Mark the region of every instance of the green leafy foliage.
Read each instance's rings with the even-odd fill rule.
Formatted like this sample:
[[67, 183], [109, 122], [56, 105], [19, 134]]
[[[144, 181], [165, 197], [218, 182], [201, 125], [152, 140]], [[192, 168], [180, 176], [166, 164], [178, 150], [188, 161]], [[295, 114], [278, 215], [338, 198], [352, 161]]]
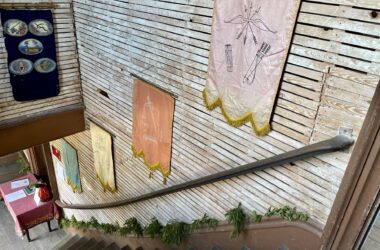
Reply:
[[61, 220], [60, 218], [59, 224], [61, 228], [66, 228], [71, 226], [71, 222], [70, 219], [62, 218]]
[[98, 229], [98, 231], [100, 227], [100, 223], [98, 221], [95, 217], [91, 217], [89, 223], [88, 221], [89, 226], [95, 229]]
[[118, 232], [120, 227], [119, 226], [118, 224], [114, 225], [109, 223], [103, 223], [99, 225], [99, 230], [105, 234], [112, 234]]
[[70, 225], [73, 227], [78, 228], [76, 229], [81, 229], [85, 230], [89, 228], [89, 224], [83, 221], [78, 221], [75, 217], [74, 215], [73, 215], [70, 221]]
[[89, 228], [90, 226], [89, 224], [83, 221], [78, 221], [76, 227], [77, 229], [81, 229], [85, 230]]
[[76, 227], [77, 227], [77, 224], [78, 222], [75, 216], [73, 215], [72, 214], [71, 221], [71, 226]]
[[255, 211], [253, 211], [250, 216], [250, 217], [253, 221], [259, 223], [257, 222], [261, 222], [261, 221], [263, 217], [263, 216], [259, 214]]
[[204, 227], [213, 228], [213, 229], [217, 227], [219, 222], [218, 221], [218, 220], [214, 218], [210, 218], [207, 214], [203, 214], [205, 215], [200, 219], [193, 220], [192, 224], [190, 226], [191, 232], [192, 232], [199, 229]]
[[236, 238], [241, 232], [244, 229], [246, 218], [247, 217], [241, 206], [241, 203], [239, 203], [238, 207], [228, 210], [225, 215], [228, 222], [229, 223], [233, 224], [234, 228], [231, 233], [230, 236], [231, 240], [232, 238]]
[[188, 238], [190, 231], [190, 225], [184, 222], [180, 222], [175, 220], [172, 220], [162, 228], [161, 240], [165, 243], [171, 245], [179, 245]]
[[[64, 228], [69, 226], [84, 230], [92, 228], [107, 234], [118, 233], [123, 236], [133, 234], [137, 236], [142, 236], [144, 232], [148, 234], [153, 238], [158, 235], [164, 243], [171, 245], [179, 245], [188, 238], [189, 234], [194, 231], [204, 227], [215, 228], [218, 224], [218, 220], [211, 218], [205, 213], [201, 219], [194, 220], [191, 224], [175, 220], [170, 221], [167, 225], [163, 226], [155, 217], [152, 218], [150, 224], [146, 226], [144, 230], [136, 218], [131, 218], [127, 220], [121, 228], [116, 222], [116, 225], [108, 223], [99, 223], [97, 219], [92, 216], [88, 222], [83, 221], [79, 221], [73, 216], [69, 219], [64, 218], [60, 220], [60, 227]], [[290, 221], [301, 220], [307, 221], [309, 217], [306, 213], [296, 211], [296, 208], [291, 208], [289, 205], [282, 208], [269, 208], [265, 215], [261, 215], [254, 211], [249, 215], [250, 219], [256, 222], [261, 222], [264, 216], [268, 217], [277, 216]], [[236, 238], [244, 229], [245, 223], [248, 217], [243, 210], [240, 202], [238, 206], [226, 212], [225, 216], [229, 223], [233, 224], [234, 228], [230, 235], [230, 238]]]
[[29, 172], [31, 171], [29, 170], [31, 170], [29, 165], [25, 159], [22, 152], [18, 152], [18, 157], [16, 161], [20, 167], [19, 172], [21, 174], [25, 174]]
[[270, 207], [266, 213], [265, 216], [270, 217], [275, 216], [279, 216], [286, 220], [291, 221], [300, 220], [307, 221], [309, 217], [306, 213], [300, 212], [297, 211], [295, 207], [293, 208], [292, 208], [288, 206], [284, 206], [283, 208], [272, 208]]
[[141, 236], [143, 235], [143, 231], [142, 227], [135, 217], [131, 218], [129, 218], [129, 219], [125, 221], [124, 226], [119, 229], [119, 231], [120, 235], [124, 235], [133, 234], [137, 236]]
[[150, 238], [154, 238], [157, 234], [157, 236], [161, 236], [162, 229], [163, 227], [161, 223], [154, 217], [151, 220], [150, 224], [149, 224], [145, 227], [144, 231], [152, 237]]

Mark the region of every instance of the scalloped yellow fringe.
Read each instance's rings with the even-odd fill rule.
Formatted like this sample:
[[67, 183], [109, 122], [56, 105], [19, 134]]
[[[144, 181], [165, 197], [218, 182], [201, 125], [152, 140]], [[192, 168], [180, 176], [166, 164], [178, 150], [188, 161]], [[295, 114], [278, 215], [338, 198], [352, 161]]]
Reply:
[[239, 127], [243, 125], [248, 122], [250, 122], [255, 133], [259, 136], [264, 136], [271, 130], [269, 122], [260, 128], [256, 125], [257, 123], [253, 113], [251, 112], [237, 118], [232, 118], [226, 111], [224, 107], [224, 105], [220, 97], [218, 97], [214, 102], [210, 103], [208, 98], [206, 89], [204, 89], [202, 93], [204, 102], [207, 109], [212, 110], [216, 108], [216, 107], [220, 107], [221, 111], [227, 122], [229, 124], [234, 127]]
[[149, 175], [149, 178], [152, 178], [153, 171], [160, 170], [164, 178], [163, 181], [164, 184], [166, 184], [167, 178], [170, 174], [170, 169], [166, 171], [164, 171], [163, 167], [162, 167], [160, 162], [158, 162], [155, 164], [153, 164], [153, 165], [147, 162], [144, 152], [142, 150], [138, 152], [134, 146], [132, 144], [132, 150], [134, 157], [138, 157], [142, 158], [144, 163], [148, 168], [151, 172]]
[[111, 188], [108, 183], [105, 183], [99, 176], [97, 172], [96, 175], [96, 176], [98, 180], [101, 184], [105, 193], [106, 189], [107, 190], [111, 192], [111, 193], [115, 193], [116, 192], [116, 188]]
[[71, 179], [68, 177], [66, 177], [66, 180], [69, 186], [72, 188], [73, 192], [81, 193], [82, 192], [81, 188], [80, 188], [76, 185], [72, 183]]

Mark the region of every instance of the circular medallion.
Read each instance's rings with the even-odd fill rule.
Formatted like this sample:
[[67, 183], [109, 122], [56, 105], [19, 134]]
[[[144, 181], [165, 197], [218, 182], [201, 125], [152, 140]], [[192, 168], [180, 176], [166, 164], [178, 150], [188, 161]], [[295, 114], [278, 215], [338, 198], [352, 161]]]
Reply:
[[36, 60], [34, 64], [34, 68], [37, 72], [42, 73], [49, 73], [53, 71], [56, 67], [56, 63], [52, 60], [48, 58], [43, 58]]
[[9, 65], [9, 71], [14, 74], [17, 75], [24, 75], [30, 73], [33, 69], [33, 63], [29, 60], [22, 58], [12, 61]]
[[8, 19], [4, 24], [4, 32], [9, 35], [12, 36], [20, 37], [26, 35], [28, 31], [28, 27], [26, 23], [20, 20], [16, 19]]
[[53, 33], [53, 28], [52, 24], [48, 21], [43, 19], [38, 19], [31, 21], [29, 24], [29, 31], [33, 34], [37, 36], [47, 36]]
[[41, 53], [43, 49], [43, 45], [42, 44], [39, 40], [31, 38], [32, 39], [26, 39], [20, 42], [18, 46], [19, 51], [24, 54], [27, 55], [35, 55]]

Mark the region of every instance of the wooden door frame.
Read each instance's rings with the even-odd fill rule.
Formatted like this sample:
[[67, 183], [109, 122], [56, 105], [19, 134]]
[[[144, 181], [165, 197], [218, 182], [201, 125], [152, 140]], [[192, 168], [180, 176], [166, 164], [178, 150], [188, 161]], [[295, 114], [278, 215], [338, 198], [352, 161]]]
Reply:
[[368, 222], [376, 210], [378, 203], [378, 197], [380, 178], [380, 82], [379, 82], [361, 130], [351, 156], [331, 211], [321, 238], [321, 249], [356, 249], [367, 229]]
[[24, 155], [25, 154], [30, 167], [30, 172], [33, 174], [38, 174], [38, 165], [36, 157], [36, 154], [33, 147], [29, 148], [28, 148], [24, 150], [23, 151]]
[[59, 195], [58, 188], [55, 171], [50, 147], [50, 143], [43, 143], [45, 144], [38, 145], [27, 149], [28, 154], [30, 158], [29, 162], [31, 167], [31, 172], [36, 175], [42, 175], [47, 177], [49, 182], [50, 187], [53, 195], [53, 200], [59, 200]]

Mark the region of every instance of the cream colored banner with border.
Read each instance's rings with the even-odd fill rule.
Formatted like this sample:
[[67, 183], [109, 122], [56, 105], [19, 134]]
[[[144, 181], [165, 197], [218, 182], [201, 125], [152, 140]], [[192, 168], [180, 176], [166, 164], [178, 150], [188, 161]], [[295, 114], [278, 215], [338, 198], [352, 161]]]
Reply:
[[116, 191], [115, 179], [114, 174], [113, 153], [112, 148], [112, 136], [106, 131], [94, 123], [91, 122], [90, 125], [91, 138], [92, 142], [92, 146], [94, 158], [94, 164], [97, 176], [102, 185], [104, 189], [112, 192]]

